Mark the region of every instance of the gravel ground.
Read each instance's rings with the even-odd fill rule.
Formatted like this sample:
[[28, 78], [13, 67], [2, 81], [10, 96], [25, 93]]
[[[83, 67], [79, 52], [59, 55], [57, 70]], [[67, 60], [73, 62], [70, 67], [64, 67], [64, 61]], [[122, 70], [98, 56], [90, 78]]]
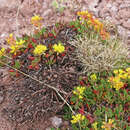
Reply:
[[[103, 20], [107, 20], [116, 25], [118, 29], [119, 34], [125, 39], [128, 44], [130, 44], [130, 0], [66, 0], [66, 2], [60, 3], [59, 7], [65, 7], [63, 12], [61, 14], [59, 9], [56, 9], [53, 5], [53, 0], [4, 0], [0, 0], [0, 47], [5, 44], [3, 44], [5, 39], [10, 33], [14, 33], [17, 37], [25, 33], [30, 34], [32, 30], [32, 27], [30, 23], [30, 20], [33, 15], [38, 14], [44, 18], [43, 22], [43, 26], [50, 25], [51, 25], [57, 21], [67, 22], [76, 18], [75, 14], [76, 14], [77, 11], [82, 10], [86, 10], [86, 9], [93, 13], [95, 17], [100, 18]], [[53, 124], [52, 118], [53, 116], [49, 114], [49, 116], [47, 116], [48, 120], [44, 121], [40, 124], [36, 124], [31, 127], [35, 128], [33, 129], [28, 129], [27, 125], [21, 127], [23, 129], [19, 128], [16, 130], [44, 130], [52, 125], [53, 125], [54, 127], [55, 123]], [[14, 130], [14, 127], [10, 124], [3, 118], [1, 114], [0, 115], [0, 130]], [[6, 103], [2, 103], [4, 99], [3, 100], [2, 94], [0, 96], [1, 104], [0, 102], [0, 107], [3, 108]], [[2, 80], [6, 82], [8, 78], [2, 78]], [[3, 82], [0, 82], [0, 86], [2, 86]], [[4, 90], [0, 89], [0, 94], [3, 91]], [[9, 86], [7, 82], [5, 86]], [[35, 129], [36, 128], [37, 125], [39, 129]], [[0, 74], [1, 72], [3, 70], [0, 70]]]

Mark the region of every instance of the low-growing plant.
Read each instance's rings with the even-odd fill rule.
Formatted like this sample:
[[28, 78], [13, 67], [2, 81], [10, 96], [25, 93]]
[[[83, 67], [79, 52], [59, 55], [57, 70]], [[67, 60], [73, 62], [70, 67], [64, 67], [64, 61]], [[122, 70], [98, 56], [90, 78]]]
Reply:
[[[129, 128], [128, 121], [129, 123], [129, 115], [125, 114], [130, 110], [126, 109], [128, 108], [128, 103], [130, 98], [129, 94], [129, 90], [128, 86], [130, 85], [130, 73], [129, 68], [122, 70], [123, 69], [115, 70], [111, 74], [110, 72], [106, 74], [100, 73], [100, 75], [96, 74], [92, 74], [86, 77], [82, 78], [80, 78], [80, 86], [75, 87], [73, 91], [73, 94], [70, 101], [72, 106], [77, 113], [77, 115], [73, 116], [72, 117], [72, 125], [74, 129], [79, 129], [81, 126], [81, 130], [88, 130], [92, 128], [95, 130], [114, 130], [118, 129], [120, 130], [124, 129], [128, 130]], [[115, 82], [111, 84], [110, 78]], [[122, 86], [118, 87], [118, 85], [120, 86], [120, 82], [122, 82]], [[80, 127], [78, 126], [79, 120], [80, 118]], [[118, 80], [114, 80], [115, 79], [118, 75]], [[84, 122], [83, 119], [87, 121], [88, 122]]]

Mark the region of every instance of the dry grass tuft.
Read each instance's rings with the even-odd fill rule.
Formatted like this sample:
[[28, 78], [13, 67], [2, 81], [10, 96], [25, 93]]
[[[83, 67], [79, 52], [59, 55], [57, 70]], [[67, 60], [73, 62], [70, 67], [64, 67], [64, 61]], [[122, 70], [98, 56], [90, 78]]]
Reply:
[[92, 36], [92, 35], [88, 37], [87, 34], [82, 35], [84, 36], [80, 36], [78, 37], [70, 43], [76, 47], [76, 52], [75, 50], [78, 59], [80, 60], [84, 67], [84, 72], [92, 73], [101, 72], [107, 70], [112, 70], [116, 68], [126, 67], [127, 66], [126, 63], [128, 57], [128, 53], [129, 53], [127, 45], [122, 42], [118, 37], [111, 38], [108, 40], [104, 42], [100, 40], [98, 36]]

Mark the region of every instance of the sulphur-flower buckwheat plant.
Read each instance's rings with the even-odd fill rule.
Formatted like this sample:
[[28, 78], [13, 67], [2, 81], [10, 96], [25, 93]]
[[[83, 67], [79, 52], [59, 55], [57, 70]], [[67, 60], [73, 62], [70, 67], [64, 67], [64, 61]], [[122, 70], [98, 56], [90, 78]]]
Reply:
[[103, 125], [101, 127], [106, 130], [112, 130], [110, 129], [115, 128], [115, 124], [112, 123], [115, 121], [111, 119], [110, 118], [108, 122], [103, 122]]
[[44, 54], [44, 53], [47, 49], [48, 48], [44, 45], [40, 44], [36, 46], [33, 52], [35, 56], [36, 55], [40, 55]]
[[55, 52], [59, 53], [63, 53], [65, 49], [65, 48], [59, 41], [58, 45], [56, 44], [53, 45], [53, 48]]
[[85, 118], [85, 116], [80, 114], [75, 114], [77, 115], [73, 115], [72, 118], [71, 123], [73, 124], [83, 121]]
[[0, 51], [0, 59], [5, 53], [5, 48], [1, 48]]
[[76, 88], [73, 92], [73, 94], [77, 95], [79, 99], [82, 99], [83, 97], [84, 92], [86, 88], [82, 86], [80, 86], [76, 87]]
[[109, 38], [109, 33], [105, 31], [105, 30], [102, 23], [97, 19], [93, 18], [92, 14], [91, 14], [87, 11], [80, 11], [82, 12], [77, 12], [77, 15], [81, 17], [78, 19], [80, 19], [82, 24], [85, 24], [86, 23], [88, 27], [89, 27], [93, 28], [95, 32], [98, 32], [103, 40], [105, 40]]

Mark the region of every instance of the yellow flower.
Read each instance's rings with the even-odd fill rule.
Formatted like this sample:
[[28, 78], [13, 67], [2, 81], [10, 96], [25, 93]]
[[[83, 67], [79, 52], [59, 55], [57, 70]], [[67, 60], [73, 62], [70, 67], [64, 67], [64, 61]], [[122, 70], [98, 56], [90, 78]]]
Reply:
[[11, 33], [7, 39], [6, 40], [8, 44], [13, 45], [15, 44], [15, 40], [12, 33]]
[[117, 76], [113, 78], [113, 83], [117, 83], [120, 82], [120, 78], [121, 77]]
[[41, 22], [41, 21], [43, 18], [37, 15], [36, 15], [31, 18], [31, 22], [34, 26], [39, 27], [40, 27], [42, 23]]
[[119, 74], [122, 74], [126, 72], [121, 69], [119, 69]]
[[5, 48], [2, 48], [0, 51], [0, 57], [2, 57], [5, 53]]
[[34, 52], [33, 50], [34, 55], [42, 55], [47, 49], [48, 48], [44, 45], [40, 45], [42, 44], [38, 45], [35, 47]]
[[113, 71], [116, 76], [118, 74], [118, 70], [115, 70]]
[[112, 130], [110, 129], [115, 128], [115, 125], [112, 123], [115, 121], [111, 119], [110, 118], [108, 122], [103, 122], [103, 125], [101, 127], [106, 130]]
[[58, 45], [56, 44], [53, 45], [53, 48], [55, 52], [60, 53], [64, 52], [65, 48], [60, 42]]
[[99, 25], [95, 25], [94, 28], [95, 31], [99, 32], [100, 30], [100, 26]]
[[92, 23], [91, 19], [90, 21], [89, 19], [87, 22], [88, 25], [91, 25]]
[[92, 74], [90, 77], [92, 81], [96, 81], [97, 79], [97, 78], [96, 74]]
[[93, 17], [92, 16], [89, 12], [87, 15], [87, 16], [89, 19]]
[[81, 86], [79, 86], [76, 88], [77, 89], [73, 91], [73, 94], [77, 95], [79, 99], [82, 99], [83, 98], [83, 94], [86, 88]]
[[98, 130], [97, 127], [97, 122], [96, 122], [92, 124], [93, 128], [95, 129], [93, 130]]
[[[124, 86], [124, 83], [120, 80], [121, 78], [121, 76], [119, 75], [115, 77], [111, 77], [108, 79], [109, 80], [107, 81], [111, 83], [111, 87], [116, 88], [114, 89], [118, 90]], [[123, 77], [124, 79], [124, 76]]]
[[16, 45], [23, 45], [25, 42], [25, 40], [20, 39], [20, 41], [16, 41]]
[[80, 95], [79, 94], [79, 99], [82, 99], [84, 97]]
[[11, 49], [10, 53], [13, 53], [15, 56], [19, 48], [18, 45], [13, 45], [9, 48]]
[[13, 37], [13, 33], [12, 32], [9, 36], [11, 39]]
[[118, 82], [114, 85], [112, 86], [117, 90], [118, 90], [124, 86], [124, 83], [120, 81], [121, 82]]
[[122, 79], [127, 79], [128, 77], [128, 73], [123, 73], [125, 74], [119, 74], [119, 77]]
[[78, 122], [83, 121], [85, 118], [85, 116], [80, 114], [76, 114], [78, 115], [72, 116], [72, 118], [71, 123], [74, 124]]
[[31, 20], [34, 21], [38, 21], [42, 20], [42, 17], [38, 16], [40, 15], [36, 15], [32, 17]]
[[130, 72], [130, 68], [126, 68], [126, 70], [129, 74]]

